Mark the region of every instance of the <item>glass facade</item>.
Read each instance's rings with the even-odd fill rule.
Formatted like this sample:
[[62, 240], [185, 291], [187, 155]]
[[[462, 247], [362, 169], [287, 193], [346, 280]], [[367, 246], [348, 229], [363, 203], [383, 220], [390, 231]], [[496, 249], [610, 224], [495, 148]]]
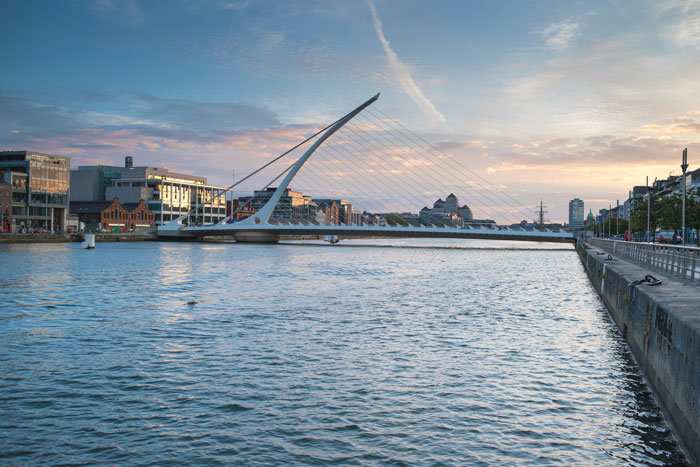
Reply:
[[162, 225], [182, 216], [187, 216], [183, 222], [194, 225], [210, 225], [224, 220], [226, 216], [226, 200], [229, 189], [207, 185], [207, 178], [192, 175], [175, 173], [163, 168], [134, 166], [122, 168], [121, 179], [114, 180], [114, 186], [107, 189], [107, 198], [118, 197], [120, 201], [133, 202], [137, 200], [144, 200], [149, 208], [155, 215], [155, 225]]
[[70, 158], [66, 157], [25, 151], [2, 151], [0, 155], [0, 171], [3, 179], [8, 180], [12, 187], [12, 195], [13, 231], [17, 232], [38, 230], [53, 231], [64, 231], [68, 207], [70, 179]]
[[30, 188], [32, 192], [38, 192], [67, 195], [69, 188], [69, 172], [70, 168], [69, 163], [55, 156], [32, 154], [29, 161], [30, 167], [29, 174]]
[[228, 190], [221, 188], [198, 184], [187, 181], [178, 181], [170, 178], [166, 181], [153, 177], [149, 180], [159, 180], [155, 187], [152, 199], [149, 203], [149, 207], [156, 215], [157, 224], [161, 225], [189, 213], [187, 222], [196, 225], [209, 225], [214, 224], [224, 219], [226, 215], [226, 196]]

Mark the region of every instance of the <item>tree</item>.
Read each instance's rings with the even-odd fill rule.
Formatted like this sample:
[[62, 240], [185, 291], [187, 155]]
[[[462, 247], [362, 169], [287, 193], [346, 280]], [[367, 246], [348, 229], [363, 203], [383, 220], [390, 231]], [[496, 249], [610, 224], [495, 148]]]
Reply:
[[[631, 228], [632, 232], [646, 232], [647, 228], [647, 200], [642, 200], [640, 199], [635, 201], [634, 208], [630, 216]], [[652, 195], [651, 202], [651, 206], [650, 227], [653, 232], [656, 229], [658, 221], [658, 207], [660, 203], [660, 198]]]
[[[682, 200], [681, 195], [675, 194], [664, 197], [657, 195], [651, 197], [651, 205], [650, 228], [653, 233], [657, 228], [668, 230], [682, 230]], [[634, 208], [630, 215], [630, 221], [620, 219], [619, 231], [623, 232], [628, 229], [634, 232], [647, 232], [647, 201], [639, 199], [635, 201]], [[700, 232], [700, 196], [691, 191], [687, 194], [686, 205], [686, 227]], [[616, 231], [616, 218], [611, 218], [612, 225], [608, 228], [608, 221], [598, 224], [598, 231], [605, 236], [609, 231], [614, 235]], [[592, 225], [585, 228], [592, 231], [596, 227]]]
[[694, 193], [687, 196], [686, 205], [686, 226], [695, 229], [700, 229], [700, 199]]
[[682, 200], [680, 195], [674, 195], [664, 197], [660, 199], [656, 207], [656, 222], [655, 227], [663, 229], [667, 229], [680, 230], [682, 227]]

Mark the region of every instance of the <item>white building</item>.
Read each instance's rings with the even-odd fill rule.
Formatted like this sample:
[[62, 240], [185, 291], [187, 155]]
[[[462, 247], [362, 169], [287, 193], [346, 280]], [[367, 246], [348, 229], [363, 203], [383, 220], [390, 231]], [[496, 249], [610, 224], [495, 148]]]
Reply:
[[189, 222], [194, 225], [212, 225], [226, 218], [226, 197], [229, 190], [219, 187], [208, 185], [206, 177], [202, 177], [172, 172], [165, 168], [149, 167], [133, 167], [129, 156], [125, 165], [121, 170], [121, 178], [114, 180], [114, 186], [106, 187], [106, 199], [110, 200], [116, 197], [123, 203], [136, 203], [144, 199], [148, 207], [155, 215], [155, 225], [163, 225], [185, 214], [190, 213]]

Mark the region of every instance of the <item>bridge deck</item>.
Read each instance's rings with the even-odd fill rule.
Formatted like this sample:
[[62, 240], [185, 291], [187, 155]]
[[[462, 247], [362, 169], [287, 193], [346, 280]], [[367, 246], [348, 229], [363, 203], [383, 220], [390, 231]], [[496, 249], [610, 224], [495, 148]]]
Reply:
[[452, 238], [473, 239], [573, 243], [575, 238], [571, 232], [548, 232], [516, 230], [479, 229], [415, 226], [359, 226], [333, 225], [329, 226], [317, 225], [283, 225], [263, 224], [254, 226], [246, 225], [239, 225], [235, 223], [197, 227], [184, 227], [176, 231], [159, 229], [159, 236], [193, 236], [197, 237], [212, 236], [234, 236], [238, 234], [259, 234], [269, 236], [285, 236], [330, 235], [360, 237], [392, 237], [415, 238]]

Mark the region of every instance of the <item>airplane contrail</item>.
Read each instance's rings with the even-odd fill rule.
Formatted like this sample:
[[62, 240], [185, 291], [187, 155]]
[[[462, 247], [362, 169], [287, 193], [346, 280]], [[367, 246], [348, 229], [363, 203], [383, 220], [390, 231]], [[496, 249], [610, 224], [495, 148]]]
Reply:
[[382, 28], [382, 24], [375, 7], [373, 0], [366, 0], [373, 18], [375, 30], [385, 52], [387, 57], [390, 68], [398, 81], [402, 91], [408, 95], [418, 106], [425, 115], [429, 119], [434, 123], [441, 123], [446, 122], [445, 117], [439, 112], [435, 106], [424, 94], [418, 86], [412, 76], [409, 68], [403, 63], [392, 49], [389, 42], [384, 35]]

